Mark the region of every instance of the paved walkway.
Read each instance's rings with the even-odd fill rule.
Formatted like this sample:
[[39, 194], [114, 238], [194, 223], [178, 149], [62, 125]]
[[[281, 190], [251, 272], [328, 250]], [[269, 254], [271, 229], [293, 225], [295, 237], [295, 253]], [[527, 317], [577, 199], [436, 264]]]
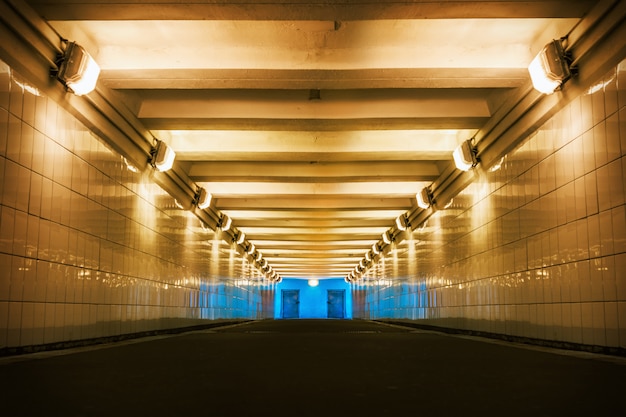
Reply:
[[0, 412], [1, 416], [273, 416], [559, 416], [626, 416], [626, 360], [618, 358], [612, 360], [588, 354], [584, 357], [523, 348], [517, 346], [427, 332], [364, 321], [287, 320], [256, 322], [235, 326], [85, 349], [0, 359], [0, 390], [3, 398]]

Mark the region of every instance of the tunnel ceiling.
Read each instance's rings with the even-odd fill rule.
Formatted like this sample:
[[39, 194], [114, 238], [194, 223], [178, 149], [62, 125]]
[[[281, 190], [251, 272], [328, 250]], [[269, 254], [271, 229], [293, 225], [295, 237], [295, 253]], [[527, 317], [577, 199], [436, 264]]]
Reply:
[[171, 145], [188, 176], [212, 193], [214, 208], [228, 215], [282, 277], [346, 276], [398, 216], [416, 205], [415, 193], [436, 179], [450, 162], [453, 149], [487, 123], [503, 101], [519, 87], [528, 83], [527, 64], [547, 41], [566, 35], [595, 2], [575, 0], [551, 1], [320, 1], [313, 3], [298, 0], [265, 2], [247, 1], [158, 1], [32, 0], [27, 2], [63, 36], [84, 45], [102, 67], [101, 83], [120, 94], [122, 101], [155, 136]]

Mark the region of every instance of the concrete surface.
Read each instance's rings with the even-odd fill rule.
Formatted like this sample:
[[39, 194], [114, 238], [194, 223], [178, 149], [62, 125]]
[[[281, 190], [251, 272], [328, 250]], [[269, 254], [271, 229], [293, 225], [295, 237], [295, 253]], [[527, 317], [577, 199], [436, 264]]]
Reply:
[[166, 337], [157, 337], [71, 351], [21, 356], [0, 360], [0, 388], [3, 399], [2, 416], [400, 416], [626, 416], [626, 360], [589, 355], [584, 357], [545, 350], [530, 349], [502, 342], [494, 343], [476, 338], [458, 337], [365, 321], [335, 320], [269, 320]]

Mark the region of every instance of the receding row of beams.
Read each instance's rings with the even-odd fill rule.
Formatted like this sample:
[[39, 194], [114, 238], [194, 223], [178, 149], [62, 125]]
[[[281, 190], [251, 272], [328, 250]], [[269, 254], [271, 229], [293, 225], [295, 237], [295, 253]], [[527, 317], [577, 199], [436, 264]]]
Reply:
[[325, 0], [312, 3], [304, 0], [277, 1], [260, 3], [255, 0], [239, 0], [235, 2], [224, 0], [216, 0], [209, 3], [194, 1], [166, 1], [142, 0], [126, 1], [122, 4], [115, 1], [85, 0], [32, 0], [28, 2], [48, 20], [157, 20], [161, 19], [178, 20], [212, 19], [219, 20], [329, 20], [410, 19], [477, 18], [543, 18], [580, 17], [595, 2], [591, 0], [569, 0], [523, 1], [519, 0], [495, 2], [491, 1], [419, 1], [375, 0], [350, 2]]

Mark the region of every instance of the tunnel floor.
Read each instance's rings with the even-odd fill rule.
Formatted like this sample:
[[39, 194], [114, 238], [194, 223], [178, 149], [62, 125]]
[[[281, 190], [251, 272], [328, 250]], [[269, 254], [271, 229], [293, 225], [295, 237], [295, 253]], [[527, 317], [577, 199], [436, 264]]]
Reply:
[[359, 320], [268, 320], [166, 337], [151, 338], [87, 349], [3, 359], [0, 363], [0, 385], [3, 416], [362, 416], [626, 416], [626, 360], [605, 360], [595, 356], [581, 357], [462, 337], [458, 337]]

